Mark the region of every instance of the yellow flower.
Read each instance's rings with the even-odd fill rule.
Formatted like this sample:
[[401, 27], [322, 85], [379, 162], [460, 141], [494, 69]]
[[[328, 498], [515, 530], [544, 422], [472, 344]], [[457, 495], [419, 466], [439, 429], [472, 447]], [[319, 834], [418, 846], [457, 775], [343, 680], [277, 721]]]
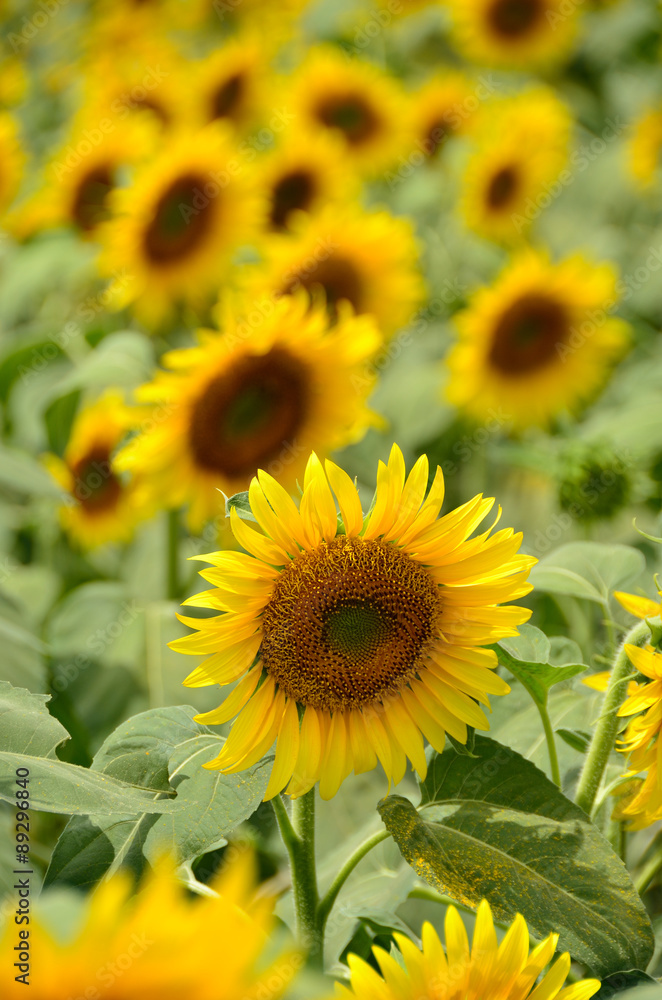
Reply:
[[268, 67], [270, 52], [265, 41], [258, 39], [255, 34], [233, 39], [220, 48], [215, 50], [203, 61], [195, 65], [189, 94], [190, 112], [193, 119], [203, 125], [216, 120], [227, 120], [238, 128], [244, 128], [256, 122], [265, 108], [269, 108]]
[[660, 616], [662, 613], [662, 591], [659, 591], [659, 602], [648, 598], [623, 592], [614, 592], [614, 595], [624, 609], [636, 617], [642, 620], [648, 618]]
[[18, 191], [24, 166], [25, 158], [19, 142], [17, 126], [13, 119], [8, 113], [1, 112], [0, 120], [0, 214], [4, 213]]
[[624, 321], [608, 316], [617, 299], [615, 273], [609, 264], [593, 265], [578, 254], [553, 265], [546, 255], [528, 250], [514, 259], [491, 287], [478, 290], [466, 309], [455, 317], [461, 337], [446, 360], [450, 371], [447, 393], [449, 400], [479, 419], [501, 408], [516, 429], [531, 424], [547, 425], [558, 413], [575, 409], [598, 390], [611, 363], [622, 353], [628, 341], [629, 327]]
[[[496, 605], [525, 595], [531, 588], [526, 579], [535, 558], [517, 554], [522, 536], [506, 529], [469, 538], [495, 502], [480, 495], [438, 520], [445, 484], [439, 467], [427, 497], [428, 460], [422, 455], [406, 478], [403, 454], [394, 444], [387, 466], [380, 463], [373, 507], [365, 520], [355, 485], [342, 469], [328, 460], [324, 470], [314, 452], [307, 463], [299, 508], [275, 479], [261, 470], [251, 483], [248, 498], [261, 533], [230, 512], [234, 535], [248, 554], [220, 552], [204, 557], [214, 567], [201, 573], [215, 588], [185, 602], [221, 612], [215, 618], [180, 618], [197, 632], [171, 644], [174, 649], [191, 654], [212, 654], [184, 682], [192, 687], [239, 682], [223, 704], [198, 719], [216, 725], [239, 715], [219, 756], [205, 766], [231, 774], [249, 767], [276, 743], [275, 759], [265, 799], [285, 789], [292, 797], [301, 795], [318, 783], [321, 797], [329, 800], [352, 770], [358, 774], [374, 768], [379, 760], [390, 782], [402, 780], [408, 757], [419, 776], [427, 773], [423, 737], [442, 752], [446, 732], [466, 743], [467, 725], [486, 730], [490, 726], [478, 702], [489, 706], [487, 694], [507, 694], [509, 687], [495, 672], [496, 654], [481, 647], [515, 632], [531, 613], [522, 607]], [[336, 499], [343, 524], [338, 523]]]
[[464, 74], [457, 72], [438, 73], [418, 90], [412, 97], [413, 111], [413, 126], [416, 138], [426, 156], [434, 156], [449, 139], [466, 131], [475, 113], [477, 100], [470, 79]]
[[331, 131], [343, 140], [347, 157], [352, 165], [363, 172], [374, 175], [388, 168], [400, 154], [407, 154], [412, 149], [412, 135], [408, 125], [407, 105], [404, 95], [396, 81], [373, 64], [350, 58], [334, 47], [318, 46], [312, 49], [294, 78], [290, 92], [285, 94], [285, 102], [296, 116], [296, 128], [304, 130]]
[[634, 123], [633, 133], [629, 143], [629, 160], [631, 172], [639, 184], [643, 187], [650, 186], [658, 175], [658, 171], [662, 149], [662, 109], [657, 108], [648, 111]]
[[133, 416], [118, 393], [109, 391], [94, 403], [84, 408], [76, 418], [63, 460], [54, 455], [45, 456], [44, 461], [52, 475], [69, 496], [68, 502], [61, 508], [60, 519], [64, 530], [85, 548], [91, 548], [110, 542], [125, 541], [130, 538], [137, 521], [151, 512], [137, 480], [127, 483], [120, 478], [112, 460], [112, 454], [133, 424]]
[[268, 217], [270, 230], [280, 231], [289, 229], [295, 216], [291, 213], [304, 212], [310, 215], [319, 213], [322, 208], [331, 203], [338, 205], [355, 199], [359, 192], [359, 180], [348, 167], [340, 142], [324, 134], [305, 135], [297, 131], [288, 135], [282, 144], [261, 159], [257, 165], [258, 183], [265, 188], [269, 204]]
[[[268, 949], [274, 950], [268, 936], [273, 932], [272, 901], [254, 898], [254, 866], [250, 855], [239, 854], [211, 883], [215, 895], [192, 897], [177, 880], [172, 864], [161, 861], [144, 880], [137, 895], [133, 893], [133, 878], [121, 871], [99, 886], [88, 902], [81, 926], [63, 942], [37, 916], [31, 915], [30, 934], [31, 969], [29, 990], [11, 976], [4, 977], [3, 1000], [18, 1000], [31, 991], [41, 1000], [61, 1000], [65, 997], [103, 996], [111, 1000], [181, 1000], [185, 995], [200, 1000], [218, 1000], [221, 980], [223, 997], [267, 997], [272, 1000], [282, 997], [302, 964], [302, 956], [290, 946], [267, 958]], [[3, 967], [10, 970], [17, 959], [18, 929], [10, 920], [0, 942]]]
[[133, 277], [110, 302], [118, 309], [132, 303], [134, 310], [147, 325], [155, 325], [167, 319], [177, 303], [183, 301], [201, 309], [206, 306], [232, 254], [260, 226], [262, 206], [258, 195], [237, 163], [235, 148], [225, 126], [215, 123], [200, 132], [182, 132], [173, 137], [156, 158], [142, 169], [130, 188], [114, 192], [112, 204], [116, 217], [109, 222], [101, 234], [105, 247], [100, 266], [103, 273], [112, 274], [124, 269]]
[[297, 216], [290, 226], [293, 235], [275, 235], [264, 242], [265, 261], [246, 281], [255, 292], [277, 297], [304, 288], [314, 299], [325, 300], [331, 316], [336, 317], [340, 303], [348, 301], [356, 313], [374, 315], [385, 337], [390, 335], [407, 324], [424, 297], [425, 287], [418, 268], [418, 249], [409, 220], [392, 216], [386, 211], [366, 212], [356, 205], [331, 205], [312, 218]]
[[423, 925], [421, 949], [405, 935], [395, 932], [394, 937], [402, 956], [402, 964], [380, 947], [373, 948], [373, 954], [382, 974], [358, 956], [349, 954], [348, 963], [351, 971], [349, 987], [337, 985], [337, 996], [349, 1000], [417, 1000], [424, 997], [436, 1000], [571, 1000], [587, 1000], [601, 988], [597, 979], [584, 980], [562, 989], [571, 966], [569, 953], [562, 954], [536, 985], [537, 980], [554, 956], [559, 935], [552, 933], [530, 952], [529, 934], [524, 918], [518, 914], [499, 945], [489, 904], [484, 900], [479, 904], [471, 948], [463, 921], [455, 907], [448, 906], [445, 921], [445, 952], [435, 928], [427, 922]]
[[461, 209], [468, 226], [487, 238], [506, 243], [521, 241], [532, 222], [551, 200], [550, 191], [567, 161], [572, 120], [569, 111], [553, 92], [545, 88], [538, 88], [513, 97], [490, 102], [479, 115], [475, 138], [476, 146], [469, 160], [463, 177]]
[[621, 752], [629, 754], [627, 778], [632, 779], [646, 771], [646, 778], [628, 783], [626, 797], [618, 806], [619, 817], [630, 821], [630, 829], [642, 829], [662, 819], [662, 771], [660, 767], [660, 755], [662, 723], [662, 655], [650, 646], [643, 648], [628, 644], [624, 647], [634, 668], [650, 681], [637, 686], [637, 691], [628, 691], [628, 697], [618, 712], [619, 716], [638, 715], [628, 725], [618, 748]]
[[476, 62], [496, 67], [525, 69], [540, 68], [563, 61], [569, 54], [576, 35], [579, 11], [576, 4], [568, 11], [564, 0], [446, 0], [451, 9], [454, 23], [454, 38], [459, 49], [470, 59]]
[[285, 297], [277, 301], [257, 300], [242, 306], [243, 313], [227, 311], [221, 333], [201, 331], [198, 347], [171, 351], [163, 360], [170, 371], [160, 373], [137, 393], [140, 401], [152, 404], [156, 411], [149, 430], [132, 440], [117, 458], [118, 468], [134, 470], [144, 476], [154, 500], [173, 507], [189, 503], [189, 521], [194, 530], [218, 514], [222, 491], [229, 495], [245, 489], [258, 468], [268, 467], [294, 487], [313, 445], [325, 453], [359, 438], [375, 419], [364, 403], [375, 379], [365, 368], [382, 341], [371, 319], [346, 316], [331, 332], [324, 308], [309, 310], [305, 297]]

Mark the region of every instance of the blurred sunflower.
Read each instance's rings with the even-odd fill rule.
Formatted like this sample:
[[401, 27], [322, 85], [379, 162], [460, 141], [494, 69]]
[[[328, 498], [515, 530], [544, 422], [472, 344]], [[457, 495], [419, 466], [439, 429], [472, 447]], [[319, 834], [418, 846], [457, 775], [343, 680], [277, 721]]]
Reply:
[[112, 207], [115, 217], [103, 229], [101, 235], [104, 245], [100, 266], [103, 273], [112, 275], [124, 267], [133, 277], [112, 300], [111, 305], [119, 309], [133, 302], [133, 310], [148, 325], [155, 325], [166, 320], [176, 303], [182, 300], [200, 308], [208, 304], [221, 274], [236, 248], [259, 228], [263, 209], [259, 195], [242, 171], [236, 169], [236, 150], [225, 126], [215, 123], [200, 132], [179, 132], [138, 175], [130, 188], [114, 192]]
[[395, 80], [373, 64], [356, 59], [351, 59], [334, 47], [318, 46], [311, 49], [308, 57], [298, 70], [286, 99], [296, 117], [297, 128], [307, 131], [331, 131], [343, 140], [347, 157], [355, 169], [374, 175], [387, 168], [402, 154], [410, 152], [413, 147], [413, 136], [408, 124], [409, 115], [404, 94]]
[[137, 393], [139, 401], [155, 405], [159, 417], [148, 431], [132, 440], [117, 458], [118, 467], [144, 474], [154, 499], [171, 508], [189, 503], [189, 521], [194, 531], [219, 513], [220, 490], [228, 494], [245, 489], [257, 469], [264, 466], [281, 471], [293, 488], [313, 444], [325, 453], [359, 438], [375, 419], [364, 403], [374, 384], [374, 376], [365, 374], [370, 359], [382, 342], [370, 318], [346, 316], [331, 332], [324, 307], [309, 310], [304, 296], [252, 303], [246, 314], [226, 312], [222, 334], [202, 330], [198, 347], [168, 352], [163, 360], [169, 371], [160, 373]]
[[575, 3], [569, 7], [564, 0], [445, 0], [452, 11], [455, 42], [466, 57], [478, 63], [496, 67], [519, 69], [537, 69], [561, 62], [569, 56], [577, 31], [579, 8]]
[[18, 190], [22, 177], [25, 157], [19, 142], [17, 126], [13, 118], [5, 112], [0, 112], [0, 213], [4, 212], [13, 200]]
[[546, 255], [529, 250], [516, 257], [491, 287], [480, 289], [466, 308], [455, 317], [461, 337], [446, 359], [449, 372], [447, 399], [479, 420], [504, 407], [516, 429], [532, 424], [547, 425], [559, 412], [575, 410], [599, 389], [610, 366], [626, 349], [631, 328], [622, 320], [608, 316], [617, 300], [615, 273], [609, 264], [593, 265], [578, 254], [554, 265]]
[[[192, 687], [239, 682], [221, 707], [197, 718], [217, 725], [240, 713], [219, 756], [205, 766], [231, 774], [249, 767], [277, 741], [275, 759], [265, 799], [285, 789], [296, 798], [318, 782], [321, 797], [329, 800], [352, 770], [358, 774], [374, 768], [379, 760], [390, 782], [402, 780], [408, 757], [421, 777], [426, 773], [423, 734], [438, 751], [444, 750], [445, 732], [466, 743], [467, 725], [486, 730], [490, 726], [478, 702], [489, 706], [487, 694], [507, 694], [509, 687], [495, 672], [496, 653], [480, 648], [510, 634], [531, 615], [525, 608], [496, 606], [530, 592], [526, 579], [535, 558], [517, 554], [522, 536], [506, 529], [469, 538], [495, 502], [479, 496], [437, 521], [445, 489], [439, 467], [427, 497], [428, 460], [422, 455], [406, 479], [402, 452], [394, 444], [387, 467], [380, 463], [373, 507], [365, 520], [355, 485], [342, 469], [327, 460], [326, 473], [314, 452], [307, 463], [299, 509], [276, 479], [261, 470], [249, 487], [250, 507], [264, 535], [230, 512], [234, 535], [249, 555], [222, 552], [202, 557], [214, 567], [201, 573], [215, 588], [184, 602], [222, 612], [206, 619], [180, 617], [196, 633], [171, 643], [173, 649], [192, 654], [212, 654], [184, 682]], [[336, 493], [343, 524], [339, 524], [331, 488]]]
[[510, 98], [491, 101], [479, 116], [475, 135], [476, 147], [467, 164], [462, 183], [461, 209], [468, 226], [487, 238], [506, 243], [521, 240], [533, 221], [551, 199], [549, 189], [557, 179], [568, 159], [572, 118], [567, 108], [551, 91], [541, 87]]
[[246, 281], [256, 292], [277, 297], [303, 288], [315, 300], [325, 301], [331, 317], [335, 320], [343, 302], [348, 302], [356, 313], [374, 315], [384, 335], [388, 336], [407, 324], [424, 297], [425, 287], [418, 266], [418, 250], [410, 221], [404, 218], [395, 218], [385, 211], [367, 212], [352, 204], [341, 206], [330, 205], [313, 218], [297, 216], [291, 221], [291, 235], [274, 235], [264, 241], [265, 262], [247, 274]]
[[266, 42], [252, 35], [233, 39], [212, 53], [200, 63], [196, 64], [189, 92], [190, 114], [202, 125], [220, 119], [229, 121], [238, 128], [243, 128], [258, 121], [261, 114], [268, 105], [268, 66], [271, 54]]
[[634, 123], [632, 136], [629, 142], [629, 164], [633, 176], [641, 186], [650, 186], [658, 175], [659, 166], [662, 149], [662, 108], [648, 111]]
[[488, 901], [479, 904], [471, 949], [463, 921], [455, 907], [448, 906], [445, 919], [445, 952], [435, 928], [427, 922], [423, 925], [421, 947], [399, 932], [393, 936], [401, 954], [401, 962], [380, 947], [373, 948], [373, 956], [382, 976], [372, 965], [355, 955], [349, 954], [348, 963], [351, 971], [349, 986], [337, 985], [337, 996], [349, 1000], [412, 1000], [430, 996], [437, 1000], [574, 1000], [589, 1000], [601, 987], [597, 979], [582, 980], [562, 989], [570, 970], [571, 960], [568, 953], [563, 953], [546, 973], [542, 975], [555, 953], [559, 935], [552, 933], [530, 952], [529, 932], [524, 918], [518, 914], [499, 945]]
[[105, 53], [90, 60], [85, 69], [84, 86], [86, 97], [85, 112], [90, 121], [108, 118], [114, 129], [135, 118], [151, 120], [162, 132], [187, 124], [190, 116], [187, 94], [189, 84], [184, 61], [180, 55], [169, 47], [155, 44], [143, 44], [134, 44], [120, 54]]
[[473, 90], [469, 77], [456, 71], [436, 75], [412, 95], [413, 125], [415, 134], [426, 155], [434, 156], [450, 138], [465, 131], [475, 112], [475, 108], [472, 100]]
[[65, 531], [84, 548], [92, 548], [110, 542], [127, 541], [131, 536], [138, 520], [148, 515], [150, 509], [146, 504], [146, 498], [136, 479], [127, 482], [120, 477], [111, 456], [134, 423], [132, 413], [118, 393], [109, 391], [94, 403], [81, 410], [74, 423], [63, 460], [52, 454], [44, 456], [44, 462], [54, 478], [68, 495], [67, 501], [60, 511], [60, 520]]
[[[105, 996], [110, 1000], [142, 1000], [157, 997], [161, 1000], [178, 1000], [185, 995], [200, 1000], [219, 1000], [219, 978], [209, 967], [210, 954], [222, 971], [223, 996], [279, 1000], [302, 965], [302, 956], [291, 947], [275, 949], [269, 939], [273, 931], [272, 902], [266, 898], [255, 900], [253, 862], [238, 851], [236, 859], [215, 878], [211, 886], [215, 895], [194, 897], [177, 881], [173, 865], [161, 861], [144, 880], [138, 894], [133, 894], [133, 878], [122, 870], [100, 885], [87, 903], [80, 927], [68, 941], [54, 935], [38, 917], [30, 916], [30, 950], [40, 955], [31, 968], [30, 988], [40, 1000], [60, 1000], [64, 997]], [[0, 954], [8, 969], [16, 959], [17, 932], [13, 922], [9, 922], [0, 943]], [[18, 1000], [26, 993], [24, 984], [9, 977], [3, 987], [3, 1000]]]
[[278, 231], [289, 229], [295, 212], [315, 214], [328, 204], [353, 201], [359, 193], [359, 180], [349, 168], [342, 152], [342, 145], [331, 137], [321, 134], [305, 136], [298, 132], [289, 134], [281, 145], [261, 159], [258, 165], [258, 182], [267, 191], [269, 228]]

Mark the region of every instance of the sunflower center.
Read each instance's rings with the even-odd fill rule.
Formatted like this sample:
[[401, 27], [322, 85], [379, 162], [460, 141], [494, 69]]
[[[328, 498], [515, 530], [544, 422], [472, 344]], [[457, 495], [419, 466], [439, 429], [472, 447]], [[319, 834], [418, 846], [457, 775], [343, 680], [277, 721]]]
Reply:
[[503, 313], [494, 331], [488, 359], [493, 366], [508, 375], [519, 375], [545, 366], [557, 356], [557, 348], [566, 338], [569, 331], [568, 316], [562, 305], [546, 295], [532, 293], [521, 297]]
[[496, 210], [502, 209], [510, 202], [518, 187], [518, 171], [513, 166], [507, 166], [498, 171], [491, 179], [487, 191], [486, 198], [489, 208]]
[[99, 165], [85, 175], [81, 180], [76, 190], [71, 209], [72, 217], [75, 223], [82, 231], [89, 232], [108, 216], [106, 205], [108, 196], [114, 185], [114, 179], [109, 165]]
[[236, 73], [227, 79], [214, 93], [212, 97], [212, 119], [235, 117], [242, 102], [246, 88], [245, 77], [240, 73]]
[[516, 39], [534, 29], [542, 19], [544, 12], [544, 0], [496, 0], [487, 11], [488, 22], [493, 31], [509, 40]]
[[189, 443], [195, 463], [200, 468], [232, 478], [246, 479], [259, 467], [266, 468], [281, 455], [288, 444], [292, 444], [306, 416], [308, 408], [308, 373], [303, 363], [282, 348], [274, 347], [265, 354], [242, 357], [226, 371], [212, 380], [193, 406], [189, 426]]
[[217, 194], [212, 198], [206, 197], [204, 190], [207, 180], [204, 176], [191, 173], [177, 178], [160, 197], [154, 210], [153, 217], [144, 234], [144, 250], [154, 264], [175, 264], [194, 252], [206, 238], [211, 227]]
[[261, 656], [264, 667], [288, 696], [305, 705], [329, 711], [368, 705], [400, 690], [416, 673], [435, 635], [440, 609], [438, 589], [425, 567], [392, 545], [381, 541], [339, 536], [313, 550], [300, 553], [281, 574], [263, 614]]
[[273, 226], [280, 229], [285, 227], [288, 217], [293, 210], [307, 210], [315, 194], [315, 179], [309, 170], [294, 170], [280, 178], [274, 186], [270, 219]]
[[332, 95], [321, 101], [316, 107], [316, 115], [319, 121], [328, 128], [335, 128], [341, 130], [349, 144], [358, 146], [368, 141], [379, 131], [380, 121], [373, 107], [367, 103], [362, 94], [348, 94], [346, 95]]
[[360, 275], [352, 261], [340, 256], [332, 256], [324, 260], [320, 261], [310, 273], [298, 275], [282, 289], [282, 294], [288, 294], [296, 287], [301, 286], [311, 293], [320, 287], [324, 290], [327, 308], [333, 322], [337, 321], [338, 315], [337, 305], [342, 300], [348, 300], [357, 313], [364, 311], [363, 306], [364, 301], [363, 286]]
[[98, 447], [93, 449], [71, 467], [71, 472], [74, 479], [74, 485], [72, 491], [74, 497], [88, 513], [100, 513], [114, 506], [119, 498], [122, 490], [121, 482], [111, 469], [109, 449], [102, 447]]

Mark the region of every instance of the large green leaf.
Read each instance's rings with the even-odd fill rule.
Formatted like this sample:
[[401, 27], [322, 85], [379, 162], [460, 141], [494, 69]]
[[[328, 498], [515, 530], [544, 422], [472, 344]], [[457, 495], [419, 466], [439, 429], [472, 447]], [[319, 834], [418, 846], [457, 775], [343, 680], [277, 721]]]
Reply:
[[0, 681], [0, 750], [16, 754], [27, 754], [56, 760], [55, 748], [69, 738], [69, 734], [59, 721], [49, 714], [46, 705], [49, 699], [47, 695], [34, 694], [22, 688], [14, 687], [10, 682]]
[[176, 815], [155, 817], [150, 807], [119, 818], [97, 816], [72, 819], [57, 842], [46, 877], [46, 884], [65, 883], [82, 886], [95, 882], [107, 872], [125, 863], [140, 871], [146, 857], [151, 861], [166, 850], [175, 853], [179, 863], [187, 863], [222, 843], [224, 838], [256, 809], [264, 794], [268, 780], [271, 757], [238, 775], [227, 775], [204, 769], [201, 765], [219, 752], [223, 739], [192, 720], [196, 710], [187, 705], [146, 711], [128, 720], [112, 733], [98, 751], [92, 764], [92, 772], [151, 788], [153, 799], [160, 800], [167, 791], [177, 790]]
[[25, 452], [10, 448], [4, 445], [0, 445], [0, 488], [8, 490], [12, 493], [24, 494], [30, 496], [46, 497], [52, 500], [64, 500], [64, 494], [61, 488], [41, 464]]
[[452, 748], [431, 758], [429, 774], [423, 784], [420, 811], [401, 796], [390, 796], [378, 806], [383, 820], [407, 861], [423, 879], [454, 899], [475, 906], [485, 897], [498, 920], [509, 923], [521, 911], [534, 935], [541, 938], [553, 931], [560, 933], [560, 946], [602, 977], [624, 968], [646, 967], [654, 947], [651, 924], [625, 867], [584, 813], [533, 765], [513, 751], [486, 738], [476, 736], [475, 759], [457, 754]]
[[561, 546], [539, 562], [531, 571], [530, 580], [536, 590], [588, 599], [597, 603], [605, 604], [614, 590], [623, 589], [636, 580], [645, 568], [645, 558], [639, 550], [620, 544], [611, 545], [595, 542], [573, 542]]
[[109, 385], [134, 386], [149, 377], [154, 358], [152, 344], [143, 334], [133, 331], [120, 331], [109, 334], [71, 371], [53, 388], [53, 397], [62, 396], [76, 389], [90, 387], [105, 387]]
[[42, 691], [46, 686], [46, 671], [44, 657], [46, 646], [17, 620], [18, 614], [12, 617], [0, 612], [0, 645], [3, 654], [0, 663], [0, 676], [3, 681], [7, 681], [17, 687], [26, 688], [31, 691]]
[[625, 972], [620, 972], [603, 980], [601, 988], [593, 1000], [611, 1000], [616, 997], [620, 1000], [660, 1000], [662, 996], [662, 986], [644, 972], [637, 970], [633, 970]]
[[562, 665], [555, 665], [551, 662], [552, 653], [550, 640], [543, 632], [533, 626], [524, 624], [519, 629], [520, 635], [501, 640], [495, 648], [500, 662], [508, 668], [525, 686], [538, 705], [546, 705], [549, 688], [562, 681], [567, 680], [588, 669], [586, 665], [579, 663], [570, 663]]

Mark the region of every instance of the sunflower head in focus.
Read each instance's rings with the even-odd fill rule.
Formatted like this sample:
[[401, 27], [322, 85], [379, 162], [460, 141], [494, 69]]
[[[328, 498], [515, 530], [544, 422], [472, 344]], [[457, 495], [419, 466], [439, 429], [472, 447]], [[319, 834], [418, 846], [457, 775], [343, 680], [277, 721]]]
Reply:
[[659, 175], [660, 157], [662, 150], [662, 107], [646, 111], [634, 124], [632, 137], [629, 142], [629, 161], [631, 173], [641, 187], [649, 187]]
[[448, 72], [436, 75], [420, 88], [412, 97], [414, 131], [419, 143], [427, 156], [433, 157], [442, 151], [449, 139], [466, 131], [475, 113], [477, 100], [470, 80], [465, 74], [457, 72]]
[[[30, 946], [40, 956], [31, 969], [30, 987], [39, 1000], [61, 1000], [65, 997], [107, 996], [109, 1000], [179, 1000], [187, 995], [198, 1000], [219, 1000], [219, 978], [222, 974], [223, 996], [280, 1000], [304, 960], [291, 945], [269, 943], [274, 931], [273, 900], [255, 898], [255, 871], [250, 852], [235, 851], [234, 861], [219, 873], [210, 885], [215, 895], [193, 897], [177, 880], [174, 864], [161, 860], [134, 895], [132, 878], [122, 870], [100, 885], [89, 900], [75, 935], [62, 942], [38, 916], [31, 917]], [[7, 922], [7, 931], [0, 940], [0, 955], [9, 968], [15, 959], [16, 935], [13, 922]], [[3, 1000], [20, 1000], [26, 988], [10, 977], [3, 986]], [[210, 966], [210, 956], [214, 957], [215, 968]]]
[[572, 119], [568, 109], [550, 90], [541, 87], [513, 97], [492, 101], [478, 114], [474, 134], [475, 146], [467, 164], [462, 183], [461, 210], [468, 225], [481, 235], [499, 242], [510, 243], [521, 241], [534, 220], [552, 200], [549, 191], [568, 160]]
[[275, 302], [264, 297], [225, 313], [221, 333], [202, 331], [198, 347], [171, 351], [163, 360], [169, 370], [161, 372], [137, 394], [140, 401], [152, 406], [154, 416], [149, 429], [132, 440], [118, 457], [118, 467], [142, 473], [156, 502], [172, 507], [189, 504], [189, 522], [195, 530], [218, 514], [220, 490], [229, 495], [246, 488], [258, 468], [269, 468], [294, 488], [313, 445], [325, 453], [359, 439], [377, 418], [366, 408], [366, 398], [376, 382], [368, 364], [382, 341], [371, 318], [346, 316], [331, 331], [324, 307], [309, 309], [305, 296], [287, 297]]
[[349, 954], [350, 977], [348, 986], [337, 985], [337, 997], [347, 1000], [415, 1000], [429, 997], [435, 1000], [578, 1000], [589, 1000], [601, 987], [597, 979], [584, 980], [563, 988], [572, 962], [567, 951], [545, 972], [555, 953], [559, 935], [552, 933], [531, 951], [528, 928], [523, 917], [518, 914], [499, 944], [489, 904], [483, 899], [478, 908], [473, 938], [471, 946], [461, 917], [453, 905], [447, 908], [445, 922], [445, 950], [434, 927], [427, 922], [423, 925], [421, 948], [405, 935], [395, 932], [394, 937], [401, 954], [401, 962], [378, 946], [373, 949], [374, 960], [380, 971], [357, 956]]
[[268, 202], [268, 225], [270, 230], [278, 232], [285, 231], [291, 227], [297, 213], [316, 214], [327, 205], [356, 200], [359, 192], [360, 182], [343, 155], [342, 144], [333, 137], [322, 134], [306, 135], [299, 133], [290, 133], [279, 146], [260, 160], [258, 166], [259, 178], [258, 182], [266, 191]]
[[20, 185], [25, 161], [25, 156], [20, 145], [17, 126], [14, 120], [9, 114], [2, 112], [0, 116], [0, 215], [3, 214], [14, 198]]
[[458, 49], [468, 58], [480, 64], [509, 69], [541, 69], [564, 61], [569, 55], [576, 35], [580, 11], [576, 3], [567, 11], [564, 0], [446, 0], [452, 11], [454, 36]]
[[289, 91], [285, 95], [285, 102], [296, 116], [297, 127], [307, 131], [330, 131], [342, 140], [346, 155], [353, 166], [361, 172], [374, 175], [392, 165], [399, 155], [409, 153], [413, 148], [413, 137], [409, 128], [407, 104], [399, 84], [375, 65], [358, 59], [351, 59], [334, 47], [319, 46], [310, 50], [309, 56], [298, 70]]
[[60, 510], [60, 519], [64, 530], [84, 548], [93, 548], [102, 544], [129, 540], [138, 521], [150, 513], [146, 498], [137, 478], [131, 481], [122, 478], [114, 465], [113, 454], [133, 423], [132, 413], [118, 393], [109, 391], [94, 403], [81, 410], [75, 421], [63, 459], [49, 454], [44, 459], [46, 466], [67, 495], [67, 501]]
[[268, 69], [271, 53], [264, 41], [258, 39], [257, 35], [247, 35], [231, 40], [196, 65], [190, 95], [190, 114], [201, 126], [217, 120], [229, 122], [240, 130], [257, 123], [262, 113], [269, 108]]
[[662, 772], [660, 768], [660, 753], [662, 729], [662, 655], [651, 646], [644, 648], [628, 644], [624, 647], [632, 666], [642, 677], [643, 683], [637, 684], [635, 691], [630, 684], [627, 698], [619, 710], [618, 715], [623, 717], [634, 716], [629, 722], [617, 749], [628, 755], [627, 787], [620, 790], [625, 793], [618, 805], [615, 814], [621, 819], [629, 821], [629, 829], [643, 829], [662, 819]]
[[288, 234], [272, 236], [264, 241], [264, 263], [255, 269], [254, 277], [247, 276], [247, 281], [257, 292], [276, 297], [303, 290], [315, 301], [325, 302], [331, 318], [336, 319], [343, 305], [348, 303], [356, 314], [373, 314], [385, 336], [390, 335], [408, 323], [425, 296], [425, 286], [418, 267], [418, 249], [410, 221], [404, 218], [395, 218], [385, 211], [366, 211], [355, 205], [330, 205], [313, 218], [297, 215], [293, 220]]
[[631, 330], [625, 322], [609, 315], [617, 300], [617, 275], [609, 264], [593, 265], [578, 254], [555, 265], [543, 254], [528, 250], [514, 259], [491, 287], [478, 290], [466, 309], [455, 316], [460, 338], [446, 360], [449, 371], [447, 398], [476, 419], [486, 418], [501, 406], [516, 429], [529, 425], [548, 425], [559, 413], [576, 410], [599, 390], [611, 365], [625, 351]]
[[314, 452], [307, 463], [299, 506], [273, 477], [261, 470], [248, 488], [250, 504], [259, 531], [230, 511], [234, 535], [247, 554], [222, 552], [203, 557], [213, 568], [201, 572], [214, 588], [185, 602], [220, 612], [212, 618], [180, 618], [197, 632], [173, 643], [172, 648], [191, 654], [211, 654], [184, 682], [192, 687], [239, 682], [224, 703], [198, 720], [217, 725], [239, 715], [219, 756], [205, 766], [231, 774], [253, 765], [276, 743], [275, 759], [265, 799], [284, 790], [297, 797], [318, 783], [321, 797], [329, 800], [352, 770], [358, 774], [373, 769], [379, 760], [390, 781], [402, 780], [408, 757], [419, 776], [427, 773], [423, 737], [442, 752], [446, 733], [466, 743], [468, 726], [490, 728], [479, 702], [489, 706], [488, 694], [507, 694], [509, 686], [496, 674], [497, 654], [482, 647], [510, 634], [531, 615], [524, 607], [497, 605], [530, 592], [527, 576], [536, 559], [518, 554], [522, 536], [508, 529], [471, 537], [495, 501], [478, 496], [438, 520], [445, 487], [439, 467], [428, 493], [428, 460], [422, 455], [407, 477], [401, 449], [394, 445], [387, 465], [380, 463], [372, 509], [365, 519], [357, 490], [347, 473], [328, 460], [324, 469]]
[[249, 239], [260, 225], [264, 208], [262, 199], [243, 171], [237, 168], [236, 150], [225, 126], [215, 123], [198, 132], [180, 132], [163, 147], [158, 156], [142, 168], [129, 188], [115, 191], [112, 201], [114, 216], [100, 234], [105, 247], [100, 264], [103, 273], [112, 274], [125, 269], [132, 278], [121, 286], [110, 304], [117, 309], [133, 302], [133, 309], [147, 325], [152, 326], [167, 319], [177, 302], [185, 302], [197, 307], [207, 306], [223, 271], [237, 247]]

